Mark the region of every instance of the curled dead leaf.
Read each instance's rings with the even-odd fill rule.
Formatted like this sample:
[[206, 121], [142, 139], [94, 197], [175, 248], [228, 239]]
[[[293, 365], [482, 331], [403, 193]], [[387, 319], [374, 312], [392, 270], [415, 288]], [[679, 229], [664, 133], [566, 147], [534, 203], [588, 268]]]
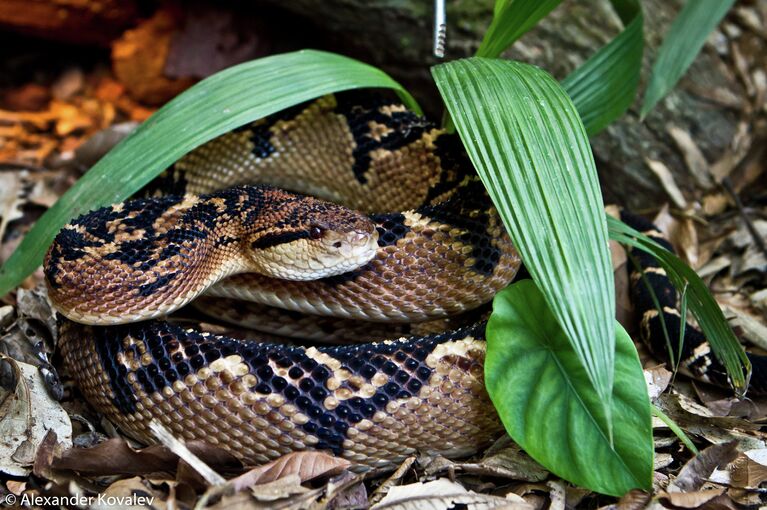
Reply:
[[[736, 450], [737, 444], [734, 440], [729, 442], [713, 445], [702, 451], [685, 464], [679, 473], [675, 480], [673, 480], [667, 489], [669, 493], [681, 493], [679, 492], [691, 493], [699, 490], [717, 467], [722, 466], [732, 461], [738, 456]], [[685, 508], [694, 508], [685, 506]]]
[[265, 465], [257, 467], [227, 482], [237, 491], [256, 485], [271, 482], [285, 477], [289, 475], [296, 475], [301, 483], [318, 477], [338, 474], [350, 466], [351, 462], [347, 460], [329, 455], [324, 452], [295, 452], [287, 454]]

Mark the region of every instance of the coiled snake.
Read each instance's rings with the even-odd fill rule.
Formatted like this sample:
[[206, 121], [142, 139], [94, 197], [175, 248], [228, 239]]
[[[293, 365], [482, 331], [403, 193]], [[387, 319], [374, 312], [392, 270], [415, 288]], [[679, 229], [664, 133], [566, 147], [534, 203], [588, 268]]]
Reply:
[[[59, 233], [45, 260], [45, 273], [51, 299], [67, 320], [62, 320], [60, 346], [66, 366], [91, 404], [130, 435], [150, 443], [149, 420], [157, 419], [182, 439], [202, 439], [227, 450], [247, 463], [262, 463], [294, 450], [323, 449], [363, 465], [387, 468], [418, 451], [453, 456], [470, 454], [503, 432], [483, 387], [484, 322], [448, 322], [449, 331], [419, 336], [417, 323], [468, 313], [486, 303], [515, 277], [520, 261], [457, 138], [397, 104], [373, 96], [348, 93], [311, 102], [228, 133], [185, 156], [144, 192], [154, 196], [103, 208], [74, 220]], [[255, 301], [259, 310], [278, 306], [250, 324], [275, 332], [305, 336], [305, 325], [314, 323], [330, 335], [327, 316], [340, 317], [348, 340], [368, 342], [342, 346], [299, 347], [232, 338], [185, 329], [170, 322], [153, 320], [185, 305], [207, 289], [209, 295]], [[682, 352], [682, 366], [705, 378], [720, 380], [723, 372], [699, 342]], [[642, 334], [651, 340], [660, 317], [638, 292], [640, 310], [646, 311]], [[655, 270], [652, 281], [673, 308], [677, 299], [664, 276]], [[366, 214], [316, 199], [253, 183], [266, 183], [340, 203]], [[222, 316], [241, 306], [225, 302]], [[376, 321], [380, 326], [360, 326], [357, 320]], [[369, 343], [377, 335], [388, 340]]]

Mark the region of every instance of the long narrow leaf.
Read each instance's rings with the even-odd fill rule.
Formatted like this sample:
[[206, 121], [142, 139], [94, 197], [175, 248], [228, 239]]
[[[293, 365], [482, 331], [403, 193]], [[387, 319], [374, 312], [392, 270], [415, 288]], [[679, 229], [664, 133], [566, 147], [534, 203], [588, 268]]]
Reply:
[[725, 367], [735, 389], [739, 394], [745, 392], [751, 369], [750, 362], [727, 322], [722, 312], [706, 286], [697, 273], [673, 254], [649, 238], [617, 219], [608, 216], [607, 221], [611, 238], [621, 243], [641, 249], [653, 255], [662, 266], [677, 289], [686, 289], [686, 299], [687, 305], [703, 331], [715, 354]]
[[589, 136], [595, 135], [610, 123], [622, 115], [633, 103], [639, 83], [643, 50], [643, 15], [638, 0], [613, 0], [613, 5], [623, 21], [625, 28], [622, 32], [564, 79], [561, 83], [572, 99], [580, 115]]
[[735, 0], [688, 0], [672, 24], [659, 50], [658, 55], [653, 67], [651, 78], [644, 97], [641, 112], [642, 118], [672, 89], [691, 64], [703, 46], [709, 34], [718, 24], [733, 4]]
[[497, 57], [515, 41], [534, 26], [561, 2], [561, 0], [496, 0], [493, 19], [490, 26], [487, 30], [476, 54], [477, 57]]
[[260, 59], [229, 68], [202, 81], [168, 103], [100, 161], [44, 214], [0, 270], [0, 297], [19, 283], [41, 263], [45, 252], [58, 230], [72, 218], [97, 207], [124, 200], [142, 187], [167, 167], [192, 149], [236, 127], [299, 103], [330, 93], [348, 89], [367, 87], [382, 87], [395, 89], [411, 108], [420, 111], [414, 100], [400, 85], [379, 69], [336, 54], [316, 51], [300, 51]]
[[584, 128], [570, 99], [553, 78], [539, 68], [515, 62], [473, 58], [448, 63], [432, 68], [433, 76], [467, 150], [524, 261], [574, 348], [604, 406], [608, 419], [612, 393], [615, 343], [613, 278], [607, 246], [607, 231], [595, 166]]

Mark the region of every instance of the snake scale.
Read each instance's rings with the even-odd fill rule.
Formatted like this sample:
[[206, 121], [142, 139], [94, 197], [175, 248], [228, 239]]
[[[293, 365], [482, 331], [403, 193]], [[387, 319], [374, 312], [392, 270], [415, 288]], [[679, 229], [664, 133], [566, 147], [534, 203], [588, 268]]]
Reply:
[[[62, 315], [59, 346], [66, 366], [90, 404], [129, 434], [144, 442], [154, 442], [147, 424], [157, 419], [180, 438], [202, 440], [227, 450], [248, 464], [263, 463], [288, 452], [309, 449], [326, 450], [360, 465], [388, 469], [415, 452], [437, 453], [450, 457], [470, 454], [497, 438], [504, 430], [483, 387], [484, 334], [483, 305], [513, 280], [521, 263], [458, 139], [394, 102], [371, 94], [345, 93], [301, 105], [227, 133], [188, 154], [147, 187], [144, 197], [97, 210], [74, 220], [59, 233], [44, 261], [50, 298]], [[314, 339], [324, 336], [356, 342], [348, 345], [290, 346], [262, 340], [240, 340], [187, 328], [161, 318], [203, 294], [201, 308], [225, 319], [257, 310], [262, 314], [247, 325], [269, 332]], [[666, 343], [657, 337], [663, 319], [673, 339], [680, 326], [675, 292], [654, 260], [637, 253], [667, 311], [659, 316], [642, 285], [634, 285], [637, 306], [644, 315], [640, 334], [663, 357]], [[688, 326], [680, 366], [700, 378], [723, 384], [727, 378], [697, 330]], [[653, 236], [651, 224], [625, 217]], [[437, 323], [448, 330], [430, 333]], [[235, 305], [233, 298], [254, 302]]]

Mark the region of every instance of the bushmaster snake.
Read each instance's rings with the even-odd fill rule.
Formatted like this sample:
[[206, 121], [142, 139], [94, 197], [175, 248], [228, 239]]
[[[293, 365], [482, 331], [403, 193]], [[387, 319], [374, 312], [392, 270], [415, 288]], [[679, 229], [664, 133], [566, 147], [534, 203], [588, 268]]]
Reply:
[[[153, 197], [126, 202], [77, 218], [60, 232], [46, 258], [45, 271], [51, 299], [67, 320], [62, 320], [60, 347], [66, 365], [93, 406], [134, 437], [150, 443], [149, 420], [157, 419], [182, 439], [200, 439], [224, 448], [247, 463], [261, 463], [294, 450], [322, 449], [364, 465], [388, 468], [417, 451], [453, 456], [472, 453], [498, 436], [503, 430], [483, 387], [484, 322], [470, 320], [445, 332], [418, 336], [419, 324], [477, 310], [514, 279], [520, 261], [457, 136], [448, 134], [398, 104], [369, 95], [344, 94], [302, 105], [228, 133], [188, 154], [144, 191]], [[248, 324], [270, 331], [314, 338], [328, 336], [366, 343], [340, 346], [300, 347], [223, 337], [152, 319], [179, 309], [207, 289], [210, 296], [253, 300], [266, 319]], [[726, 383], [725, 375], [700, 338], [682, 349], [682, 366], [702, 378]], [[642, 335], [656, 348], [660, 320], [651, 301], [636, 284], [637, 307], [643, 314]], [[669, 311], [676, 306], [676, 294], [653, 260], [643, 256], [643, 266], [657, 268], [648, 274]], [[366, 213], [362, 215], [323, 201], [252, 183], [266, 183], [336, 202]], [[341, 317], [345, 333], [331, 333], [328, 316]], [[307, 323], [319, 325], [320, 335], [306, 334]], [[357, 320], [378, 322], [377, 326], [360, 325]]]

